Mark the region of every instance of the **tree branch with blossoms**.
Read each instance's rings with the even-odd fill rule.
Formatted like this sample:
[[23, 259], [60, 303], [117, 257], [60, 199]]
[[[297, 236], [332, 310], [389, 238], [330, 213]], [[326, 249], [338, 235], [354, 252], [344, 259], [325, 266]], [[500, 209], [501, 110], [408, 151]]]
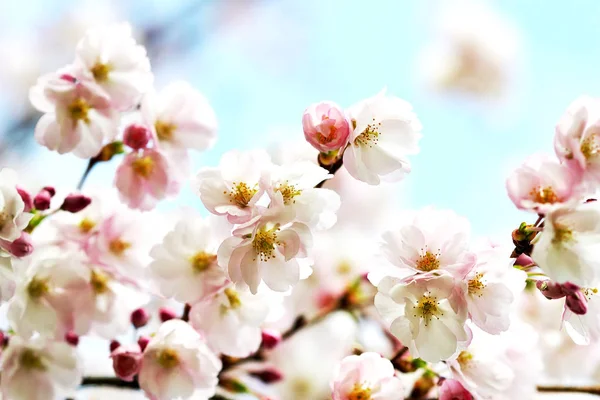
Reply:
[[[79, 386], [114, 386], [143, 391], [150, 399], [228, 399], [243, 395], [258, 398], [330, 398], [334, 400], [416, 399], [531, 398], [538, 392], [576, 392], [598, 394], [597, 387], [541, 386], [542, 359], [533, 352], [539, 338], [535, 329], [519, 312], [518, 300], [538, 291], [549, 299], [565, 299], [563, 318], [575, 343], [589, 343], [598, 340], [597, 284], [600, 208], [596, 202], [587, 201], [597, 180], [595, 122], [586, 120], [598, 102], [583, 98], [571, 106], [556, 132], [558, 161], [543, 156], [530, 159], [509, 177], [506, 190], [517, 207], [539, 216], [534, 225], [523, 223], [512, 234], [514, 249], [495, 243], [471, 240], [468, 220], [451, 211], [428, 208], [409, 213], [401, 222], [392, 221], [376, 243], [372, 239], [372, 216], [347, 204], [387, 181], [398, 181], [411, 171], [410, 157], [418, 153], [422, 126], [410, 104], [383, 91], [346, 109], [328, 101], [309, 106], [301, 119], [305, 138], [312, 147], [301, 155], [270, 154], [262, 149], [226, 152], [217, 167], [203, 166], [191, 179], [195, 193], [210, 215], [205, 218], [192, 209], [162, 219], [154, 209], [163, 200], [177, 195], [189, 175], [190, 152], [208, 150], [217, 140], [217, 116], [205, 97], [185, 82], [175, 82], [156, 92], [146, 50], [136, 43], [127, 24], [91, 29], [77, 46], [74, 63], [40, 78], [31, 92], [31, 103], [43, 114], [35, 129], [36, 142], [54, 152], [71, 153], [89, 162], [76, 189], [81, 190], [94, 165], [119, 157], [114, 180], [115, 191], [65, 193], [46, 185], [32, 197], [11, 169], [0, 170], [0, 245], [2, 252], [0, 275], [0, 299], [5, 302], [11, 330], [4, 332], [0, 388], [5, 399], [64, 398]], [[115, 377], [84, 376], [79, 341], [84, 335], [106, 338]], [[358, 224], [363, 217], [368, 227]]]

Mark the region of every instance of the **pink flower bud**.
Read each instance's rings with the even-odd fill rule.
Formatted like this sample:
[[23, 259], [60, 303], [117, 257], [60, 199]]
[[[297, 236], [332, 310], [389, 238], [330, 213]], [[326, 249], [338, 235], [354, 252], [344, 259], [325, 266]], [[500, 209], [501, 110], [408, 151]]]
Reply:
[[150, 338], [146, 336], [140, 336], [138, 339], [138, 345], [139, 345], [142, 352], [146, 350], [145, 349], [150, 341]]
[[268, 384], [274, 383], [282, 380], [284, 376], [279, 370], [273, 368], [269, 368], [262, 371], [249, 372], [250, 374], [265, 383]]
[[439, 400], [472, 400], [473, 396], [467, 391], [459, 381], [452, 379], [445, 379], [441, 385], [439, 389]]
[[35, 208], [42, 211], [47, 210], [50, 206], [52, 195], [47, 190], [43, 189], [35, 196], [35, 197], [33, 201]]
[[67, 211], [72, 213], [76, 213], [84, 209], [91, 203], [92, 199], [82, 194], [71, 193], [67, 196], [61, 206], [61, 210]]
[[163, 307], [159, 309], [159, 317], [161, 321], [161, 322], [165, 322], [169, 320], [177, 318], [177, 314], [171, 309], [167, 307]]
[[130, 319], [133, 326], [137, 329], [141, 328], [147, 324], [150, 318], [150, 314], [143, 308], [138, 308], [131, 313]]
[[562, 284], [561, 285], [562, 289], [565, 294], [566, 295], [573, 294], [577, 292], [580, 292], [581, 288], [577, 285], [570, 282], [566, 282]]
[[565, 297], [566, 293], [564, 292], [561, 284], [556, 283], [549, 280], [542, 281], [537, 281], [536, 286], [544, 296], [548, 299], [557, 299]]
[[47, 191], [50, 195], [52, 198], [56, 193], [56, 191], [54, 187], [50, 186], [46, 186], [41, 189]]
[[148, 128], [142, 125], [137, 124], [133, 124], [128, 126], [125, 130], [123, 140], [124, 144], [136, 150], [146, 148], [147, 145], [151, 137], [151, 134]]
[[26, 190], [19, 187], [17, 187], [17, 190], [21, 198], [24, 203], [24, 212], [30, 212], [30, 211], [33, 207], [33, 201], [30, 194]]
[[310, 106], [305, 110], [302, 121], [305, 138], [312, 146], [321, 152], [327, 152], [342, 149], [347, 143], [350, 132], [349, 121], [345, 118], [343, 110], [337, 105], [331, 102], [321, 102]]
[[524, 254], [520, 254], [515, 261], [515, 265], [526, 266], [530, 265], [534, 263], [532, 259], [528, 255]]
[[587, 313], [587, 300], [583, 292], [578, 291], [573, 293], [566, 296], [566, 300], [565, 304], [567, 308], [571, 310], [574, 314], [583, 315]]
[[132, 346], [121, 346], [111, 353], [111, 357], [113, 361], [113, 368], [117, 377], [124, 381], [132, 381], [139, 371], [141, 366], [142, 354], [138, 345]]
[[269, 329], [264, 329], [262, 332], [262, 346], [267, 349], [272, 349], [276, 347], [281, 341], [282, 339], [281, 334], [277, 331]]
[[32, 253], [34, 249], [31, 238], [29, 234], [25, 232], [21, 232], [20, 237], [8, 245], [8, 250], [13, 256], [18, 257], [24, 257]]
[[110, 345], [110, 349], [111, 353], [115, 351], [115, 350], [121, 346], [120, 342], [119, 342], [116, 340], [111, 340]]
[[76, 333], [70, 331], [65, 334], [65, 341], [73, 346], [77, 346], [79, 342], [79, 336], [75, 334]]

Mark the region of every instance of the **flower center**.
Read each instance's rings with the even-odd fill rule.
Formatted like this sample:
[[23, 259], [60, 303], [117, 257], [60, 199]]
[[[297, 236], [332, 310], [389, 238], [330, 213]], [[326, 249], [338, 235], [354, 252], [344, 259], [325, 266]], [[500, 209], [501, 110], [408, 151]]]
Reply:
[[423, 253], [416, 262], [416, 268], [421, 271], [428, 272], [440, 268], [440, 262], [438, 259], [439, 254], [434, 254], [427, 250], [424, 255]]
[[425, 326], [429, 326], [428, 325], [433, 317], [439, 319], [439, 316], [443, 315], [443, 312], [438, 308], [439, 303], [436, 298], [428, 295], [423, 295], [422, 297], [413, 308], [415, 317], [419, 317], [425, 320]]
[[482, 293], [484, 288], [486, 287], [485, 283], [482, 282], [483, 277], [483, 273], [476, 273], [474, 277], [468, 281], [468, 294], [476, 296], [481, 297], [483, 293]]
[[3, 210], [4, 211], [0, 211], [0, 229], [2, 229], [7, 222], [11, 219], [12, 219], [10, 215]]
[[[355, 138], [354, 143], [355, 146], [359, 146], [359, 145], [372, 147], [377, 144], [380, 134], [379, 129], [382, 123], [376, 123], [374, 117], [372, 124], [367, 125], [366, 129], [358, 136]], [[357, 124], [353, 120], [353, 125]]]
[[277, 187], [274, 191], [281, 193], [283, 198], [284, 204], [287, 205], [291, 203], [295, 203], [294, 197], [300, 195], [303, 191], [296, 189], [295, 185], [289, 185], [287, 180], [286, 182]]
[[19, 363], [24, 369], [31, 370], [43, 370], [47, 369], [43, 362], [42, 357], [35, 351], [31, 349], [27, 348], [22, 351], [19, 359]]
[[[317, 131], [316, 136], [317, 141], [322, 144], [328, 144], [336, 138], [338, 129], [335, 125], [336, 120], [332, 120], [327, 116], [323, 114], [322, 118], [319, 131]], [[325, 134], [324, 136], [323, 131], [329, 131]]]
[[93, 289], [96, 294], [100, 294], [105, 293], [108, 289], [108, 283], [110, 279], [108, 275], [98, 270], [92, 270], [90, 278], [90, 283]]
[[240, 307], [241, 305], [241, 300], [240, 300], [238, 292], [231, 288], [227, 288], [224, 292], [230, 304], [230, 308], [235, 309]]
[[270, 259], [275, 258], [274, 252], [275, 248], [275, 245], [279, 245], [282, 244], [278, 241], [276, 232], [279, 230], [279, 226], [277, 225], [270, 229], [266, 229], [266, 227], [263, 227], [258, 230], [253, 240], [252, 245], [257, 255], [261, 261], [267, 261]]
[[47, 278], [45, 279], [34, 277], [27, 286], [27, 292], [30, 298], [34, 299], [38, 299], [44, 295], [49, 292], [50, 288]]
[[567, 227], [563, 225], [557, 224], [555, 224], [554, 236], [552, 239], [552, 243], [556, 245], [559, 244], [573, 240], [573, 234], [572, 230]]
[[599, 154], [600, 148], [597, 142], [597, 134], [591, 134], [581, 142], [580, 148], [582, 153], [587, 160], [595, 157]]
[[353, 269], [351, 263], [347, 261], [344, 260], [337, 265], [336, 270], [338, 274], [342, 275], [346, 275], [351, 273]]
[[133, 161], [131, 165], [134, 172], [139, 176], [144, 178], [148, 178], [152, 174], [154, 167], [154, 162], [151, 157], [147, 156], [138, 158]]
[[67, 107], [70, 118], [75, 122], [82, 120], [87, 124], [89, 121], [88, 113], [91, 107], [83, 98], [78, 97]]
[[179, 364], [179, 358], [178, 354], [176, 350], [170, 348], [166, 348], [159, 352], [157, 357], [157, 361], [159, 365], [166, 369], [171, 369], [175, 367]]
[[[228, 195], [230, 199], [229, 202], [235, 204], [242, 208], [246, 208], [253, 197], [258, 191], [257, 187], [251, 188], [244, 182], [237, 183], [232, 181], [233, 186]], [[224, 194], [227, 194], [227, 191], [224, 191]]]
[[545, 187], [541, 187], [539, 186], [530, 191], [530, 195], [533, 201], [537, 203], [543, 204], [547, 204], [559, 202], [559, 198], [558, 197], [551, 186]]
[[348, 400], [370, 400], [371, 398], [371, 390], [369, 387], [359, 384], [355, 384], [355, 385], [352, 391], [348, 395]]
[[131, 247], [131, 243], [123, 241], [124, 240], [118, 239], [113, 239], [109, 244], [109, 248], [112, 253], [117, 256], [122, 256], [125, 251]]
[[464, 351], [460, 351], [462, 352], [458, 355], [457, 360], [460, 365], [462, 369], [467, 368], [473, 358], [473, 356], [470, 352]]
[[191, 258], [191, 261], [194, 272], [200, 273], [206, 270], [216, 261], [217, 257], [216, 255], [207, 253], [203, 251], [200, 251]]
[[79, 228], [82, 233], [89, 233], [96, 225], [96, 223], [88, 218], [85, 218], [81, 220], [79, 224]]
[[175, 124], [161, 121], [157, 120], [155, 123], [155, 128], [157, 136], [160, 141], [171, 141], [174, 132], [177, 128]]
[[597, 294], [598, 293], [598, 289], [596, 288], [584, 288], [586, 289], [582, 289], [583, 294], [584, 294], [588, 301], [592, 299], [591, 298], [592, 296]]
[[108, 76], [113, 67], [108, 64], [104, 64], [104, 63], [97, 62], [91, 69], [94, 79], [98, 82], [104, 82], [108, 80]]

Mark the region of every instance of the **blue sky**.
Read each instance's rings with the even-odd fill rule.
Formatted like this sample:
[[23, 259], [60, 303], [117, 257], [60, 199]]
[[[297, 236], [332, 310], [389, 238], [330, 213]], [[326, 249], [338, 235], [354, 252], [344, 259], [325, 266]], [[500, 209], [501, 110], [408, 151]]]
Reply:
[[[390, 92], [411, 102], [424, 127], [421, 153], [413, 159], [413, 169], [399, 193], [399, 203], [415, 208], [432, 204], [441, 208], [450, 208], [471, 219], [476, 234], [487, 235], [507, 234], [522, 221], [532, 218], [515, 210], [505, 194], [504, 181], [508, 172], [530, 153], [541, 151], [551, 152], [554, 126], [569, 103], [581, 94], [600, 95], [598, 40], [600, 36], [600, 3], [594, 0], [565, 2], [536, 0], [491, 2], [491, 6], [511, 20], [519, 30], [522, 48], [515, 81], [505, 101], [496, 105], [430, 92], [420, 77], [417, 59], [432, 36], [432, 20], [444, 1], [347, 1], [342, 0], [264, 1], [253, 10], [244, 9], [239, 19], [226, 26], [221, 22], [215, 23], [219, 4], [240, 10], [243, 0], [206, 1], [207, 5], [199, 14], [185, 18], [177, 29], [192, 47], [186, 54], [168, 55], [156, 62], [157, 85], [161, 86], [175, 79], [188, 80], [210, 99], [219, 117], [220, 135], [217, 147], [195, 159], [195, 165], [215, 165], [223, 152], [233, 148], [264, 147], [277, 131], [282, 141], [301, 137], [301, 115], [306, 105], [321, 100], [332, 100], [346, 106], [375, 93], [386, 85]], [[18, 33], [31, 24], [39, 24], [81, 3], [68, 1], [49, 2], [38, 0], [0, 4], [0, 20], [6, 29], [1, 35]], [[186, 1], [155, 1], [148, 2], [132, 1], [121, 13], [137, 26], [160, 20]], [[35, 159], [48, 159], [62, 174], [84, 167], [80, 161], [67, 157], [54, 158], [38, 148]], [[90, 184], [109, 184], [112, 170], [106, 166], [94, 172]], [[188, 189], [180, 200], [187, 205], [199, 205]], [[65, 176], [65, 181], [76, 182], [79, 176]]]

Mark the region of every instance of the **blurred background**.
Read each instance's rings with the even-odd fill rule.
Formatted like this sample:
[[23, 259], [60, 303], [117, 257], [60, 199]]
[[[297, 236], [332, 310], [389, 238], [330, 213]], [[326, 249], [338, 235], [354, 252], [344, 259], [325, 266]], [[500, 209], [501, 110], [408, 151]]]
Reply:
[[[23, 0], [0, 1], [0, 164], [14, 167], [47, 184], [74, 186], [86, 163], [71, 156], [56, 156], [33, 142], [33, 128], [40, 115], [29, 106], [28, 90], [38, 76], [72, 61], [76, 43], [88, 27], [119, 21], [130, 21], [140, 41], [147, 45], [158, 89], [175, 79], [187, 80], [208, 97], [216, 111], [220, 125], [218, 145], [195, 159], [195, 166], [215, 165], [223, 152], [233, 148], [265, 147], [269, 141], [290, 142], [302, 140], [301, 122], [302, 111], [312, 102], [329, 99], [346, 107], [387, 87], [388, 91], [412, 103], [424, 126], [421, 154], [413, 158], [413, 173], [402, 183], [397, 195], [401, 206], [415, 208], [431, 204], [443, 208], [451, 208], [470, 219], [477, 235], [507, 235], [522, 219], [505, 195], [504, 178], [530, 152], [552, 151], [553, 127], [569, 103], [581, 94], [600, 94], [595, 44], [600, 34], [600, 4], [595, 0], [566, 2], [504, 0], [495, 2], [373, 0], [368, 2], [337, 0], [136, 0], [120, 1]], [[102, 165], [91, 174], [90, 185], [110, 185], [115, 166]], [[189, 190], [183, 192], [177, 203], [198, 204]]]

